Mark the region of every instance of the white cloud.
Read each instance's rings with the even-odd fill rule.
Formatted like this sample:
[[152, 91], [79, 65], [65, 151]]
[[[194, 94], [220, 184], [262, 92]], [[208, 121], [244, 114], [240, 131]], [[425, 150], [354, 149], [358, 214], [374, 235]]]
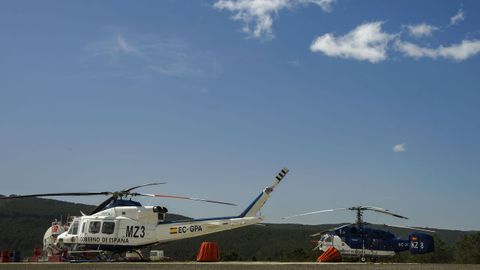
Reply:
[[138, 49], [132, 45], [128, 43], [127, 42], [122, 35], [117, 35], [116, 42], [116, 48], [117, 50], [127, 54], [138, 53]]
[[381, 31], [382, 22], [370, 22], [358, 26], [350, 32], [343, 36], [336, 37], [329, 33], [316, 38], [310, 47], [312, 52], [321, 52], [328, 56], [346, 58], [352, 58], [358, 60], [366, 60], [372, 63], [376, 63], [387, 59], [387, 55], [386, 52], [389, 41], [393, 39], [394, 35]]
[[289, 64], [296, 67], [300, 66], [300, 60], [298, 58], [288, 61]]
[[397, 144], [393, 146], [393, 151], [397, 153], [404, 152], [406, 151], [406, 143], [400, 143], [402, 144]]
[[140, 50], [136, 46], [129, 41], [127, 41], [125, 37], [121, 34], [116, 35], [104, 40], [90, 44], [89, 49], [97, 55], [108, 55], [114, 57], [121, 55], [140, 55]]
[[459, 10], [455, 15], [450, 18], [450, 25], [455, 25], [465, 20], [465, 16], [463, 11], [464, 10], [460, 9]]
[[337, 0], [219, 0], [213, 4], [214, 8], [221, 10], [226, 10], [234, 13], [232, 19], [243, 22], [243, 26], [242, 31], [246, 33], [251, 37], [267, 40], [270, 40], [274, 37], [272, 29], [273, 23], [273, 16], [278, 14], [279, 10], [292, 8], [301, 5], [306, 5], [313, 4], [318, 6], [325, 11], [330, 11], [332, 4]]
[[220, 73], [222, 68], [211, 53], [193, 49], [188, 43], [181, 39], [163, 39], [153, 35], [138, 35], [127, 38], [121, 34], [116, 34], [90, 44], [87, 49], [97, 59], [103, 58], [105, 64], [111, 67], [124, 67], [131, 71], [135, 70], [144, 73], [160, 74], [172, 77], [205, 77], [216, 76]]
[[480, 53], [480, 40], [464, 40], [460, 43], [445, 47], [446, 46], [441, 45], [436, 48], [421, 47], [415, 44], [409, 42], [405, 42], [397, 40], [396, 44], [396, 48], [400, 51], [406, 55], [411, 57], [416, 58], [428, 57], [433, 59], [442, 58], [453, 59], [458, 61], [462, 61], [467, 59], [479, 53]]
[[410, 35], [418, 38], [431, 36], [432, 35], [434, 31], [438, 30], [440, 28], [424, 23], [420, 23], [422, 24], [412, 25], [408, 25], [406, 26]]

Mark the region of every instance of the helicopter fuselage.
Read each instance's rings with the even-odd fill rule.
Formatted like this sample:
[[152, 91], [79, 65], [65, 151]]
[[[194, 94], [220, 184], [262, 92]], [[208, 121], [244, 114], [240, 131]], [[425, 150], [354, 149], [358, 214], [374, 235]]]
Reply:
[[414, 233], [410, 235], [409, 239], [404, 239], [398, 238], [390, 232], [377, 229], [353, 226], [347, 226], [325, 234], [321, 237], [318, 243], [318, 250], [325, 251], [330, 247], [334, 248], [344, 257], [361, 257], [359, 258], [369, 257], [374, 258], [394, 256], [396, 253], [409, 250], [413, 253], [427, 253], [433, 251], [433, 240], [430, 236], [420, 233]]
[[384, 257], [393, 256], [398, 252], [410, 249], [410, 242], [407, 240], [398, 239], [392, 234], [386, 231], [370, 229], [362, 229], [361, 234], [356, 227], [346, 227], [331, 233], [324, 234], [319, 241], [318, 246], [320, 250], [324, 251], [330, 247], [333, 247], [338, 250], [343, 257], [359, 257], [363, 256], [374, 257]]
[[99, 212], [93, 215], [87, 215], [74, 218], [68, 230], [58, 236], [56, 245], [74, 246], [76, 250], [81, 248], [106, 250], [113, 249], [129, 249], [133, 247], [139, 247], [168, 242], [181, 239], [195, 237], [216, 232], [238, 228], [258, 223], [262, 221], [262, 217], [247, 216], [243, 217], [238, 216], [187, 220], [183, 221], [165, 221], [165, 213], [157, 210], [162, 207], [154, 206], [120, 206], [107, 209]]

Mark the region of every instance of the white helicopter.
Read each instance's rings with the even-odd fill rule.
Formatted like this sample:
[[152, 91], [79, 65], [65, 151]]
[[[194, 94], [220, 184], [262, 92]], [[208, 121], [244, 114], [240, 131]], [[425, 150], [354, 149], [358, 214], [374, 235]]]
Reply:
[[223, 202], [189, 197], [132, 192], [132, 190], [142, 187], [162, 184], [164, 183], [154, 183], [136, 186], [117, 192], [85, 192], [63, 193], [51, 193], [0, 197], [0, 199], [15, 199], [33, 197], [105, 195], [111, 196], [99, 205], [87, 216], [82, 212], [82, 216], [74, 217], [69, 226], [65, 226], [55, 221], [45, 234], [44, 239], [44, 248], [51, 254], [59, 254], [66, 251], [70, 254], [83, 254], [87, 252], [101, 252], [105, 254], [109, 254], [108, 258], [151, 245], [189, 238], [238, 228], [259, 223], [265, 218], [259, 215], [260, 210], [269, 198], [271, 193], [289, 171], [285, 167], [277, 175], [272, 185], [266, 187], [254, 201], [240, 214], [235, 216], [204, 218], [181, 221], [166, 221], [165, 217], [168, 210], [161, 206], [144, 206], [130, 198], [137, 196], [183, 199], [230, 205], [234, 204]]

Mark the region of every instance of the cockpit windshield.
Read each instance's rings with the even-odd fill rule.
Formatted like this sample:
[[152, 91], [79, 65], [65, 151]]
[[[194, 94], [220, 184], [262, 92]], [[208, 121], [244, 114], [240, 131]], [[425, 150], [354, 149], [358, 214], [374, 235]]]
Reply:
[[332, 239], [332, 235], [328, 234], [324, 234], [326, 235], [323, 235], [321, 239], [320, 240], [320, 241], [325, 242], [331, 242], [333, 238]]
[[69, 229], [68, 234], [75, 235], [79, 234], [78, 233], [79, 222], [78, 221], [74, 221], [72, 225], [71, 225]]

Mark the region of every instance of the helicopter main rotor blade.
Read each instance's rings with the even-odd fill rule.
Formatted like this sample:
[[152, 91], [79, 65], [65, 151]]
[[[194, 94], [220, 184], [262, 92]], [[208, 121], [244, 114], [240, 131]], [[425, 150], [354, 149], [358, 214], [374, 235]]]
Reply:
[[393, 216], [399, 218], [404, 219], [408, 219], [407, 217], [403, 216], [400, 215], [389, 211], [389, 210], [377, 207], [367, 206], [366, 207], [362, 207], [362, 210], [368, 210]]
[[128, 188], [128, 189], [123, 190], [123, 192], [129, 192], [135, 189], [143, 187], [150, 186], [166, 184], [168, 182], [159, 182], [157, 183], [149, 183], [136, 186]]
[[385, 224], [379, 224], [386, 227], [392, 227], [405, 229], [412, 230], [416, 230], [426, 232], [432, 233], [436, 233], [436, 231], [431, 230], [417, 227], [413, 227], [397, 225]]
[[225, 202], [213, 200], [197, 198], [181, 196], [171, 195], [153, 194], [137, 193], [133, 193], [130, 195], [137, 196], [155, 197], [162, 198], [182, 199], [188, 200], [199, 201], [212, 203], [221, 204], [227, 205], [236, 206], [236, 204]]
[[72, 192], [70, 193], [45, 193], [35, 194], [23, 195], [3, 196], [5, 197], [0, 196], [0, 200], [5, 199], [16, 199], [21, 198], [40, 197], [44, 197], [65, 196], [84, 196], [105, 195], [110, 195], [113, 193], [111, 192]]
[[39, 197], [43, 197], [66, 196], [83, 196], [106, 195], [112, 195], [116, 194], [123, 195], [127, 195], [129, 194], [131, 190], [136, 189], [141, 187], [157, 185], [165, 184], [168, 182], [160, 182], [156, 183], [150, 183], [136, 186], [117, 192], [112, 192], [108, 191], [102, 192], [76, 192], [54, 193], [42, 193], [36, 194], [20, 195], [16, 195], [8, 196], [0, 195], [0, 199], [15, 199], [20, 198]]
[[321, 235], [325, 233], [330, 231], [331, 230], [327, 230], [323, 231], [316, 233], [310, 235], [310, 237], [316, 237]]
[[92, 215], [100, 211], [101, 211], [109, 204], [113, 201], [120, 197], [128, 195], [133, 195], [138, 193], [132, 193], [130, 192], [131, 190], [143, 187], [150, 186], [165, 184], [168, 182], [158, 182], [156, 183], [149, 183], [136, 186], [117, 192], [111, 193], [112, 196], [107, 199], [100, 204], [92, 211], [91, 211], [90, 215]]
[[97, 206], [96, 207], [95, 209], [90, 212], [90, 215], [92, 215], [102, 210], [112, 201], [116, 199], [116, 196], [112, 196], [110, 197], [103, 202]]
[[281, 218], [283, 219], [287, 219], [297, 217], [310, 215], [315, 214], [327, 212], [330, 212], [340, 210], [348, 210], [348, 208], [337, 208], [335, 209], [331, 209], [316, 211], [304, 213], [290, 216], [284, 217]]

